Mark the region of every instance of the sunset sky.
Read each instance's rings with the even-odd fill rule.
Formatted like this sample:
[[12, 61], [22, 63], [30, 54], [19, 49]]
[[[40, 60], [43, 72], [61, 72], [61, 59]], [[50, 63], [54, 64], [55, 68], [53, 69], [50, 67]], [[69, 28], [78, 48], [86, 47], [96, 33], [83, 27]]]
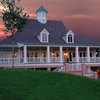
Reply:
[[[30, 14], [30, 18], [34, 19], [36, 18], [35, 11], [42, 5], [47, 9], [49, 13], [48, 14], [48, 19], [51, 20], [62, 20], [66, 26], [66, 28], [71, 29], [74, 33], [79, 34], [83, 36], [95, 39], [100, 40], [100, 0], [21, 0], [20, 4], [24, 7], [25, 12], [29, 13]], [[2, 27], [3, 29], [1, 18], [0, 20], [0, 30], [2, 30]], [[0, 32], [0, 37], [2, 36], [2, 32]], [[0, 9], [2, 9], [1, 3], [0, 5]]]

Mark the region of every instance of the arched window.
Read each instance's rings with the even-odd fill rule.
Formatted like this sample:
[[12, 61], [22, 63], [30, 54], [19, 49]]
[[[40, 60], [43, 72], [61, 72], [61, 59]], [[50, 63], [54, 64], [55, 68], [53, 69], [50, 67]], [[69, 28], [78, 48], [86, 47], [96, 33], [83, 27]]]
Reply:
[[70, 35], [68, 35], [68, 43], [72, 43], [73, 41], [73, 37], [70, 33]]
[[38, 39], [41, 41], [39, 42], [48, 43], [49, 41], [49, 32], [45, 29], [43, 29], [43, 30], [38, 37]]
[[42, 42], [46, 43], [47, 41], [48, 43], [48, 34], [44, 33], [42, 35]]
[[66, 43], [74, 43], [74, 34], [70, 29], [66, 34], [66, 40], [65, 38]]

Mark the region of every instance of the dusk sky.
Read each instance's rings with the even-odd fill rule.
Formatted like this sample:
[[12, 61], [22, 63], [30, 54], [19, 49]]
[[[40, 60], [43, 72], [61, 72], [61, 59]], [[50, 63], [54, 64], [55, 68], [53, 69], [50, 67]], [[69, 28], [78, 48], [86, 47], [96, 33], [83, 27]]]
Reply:
[[[100, 38], [100, 0], [21, 0], [20, 4], [24, 7], [25, 12], [29, 13], [30, 14], [30, 18], [34, 19], [36, 18], [35, 11], [42, 5], [47, 9], [49, 13], [48, 14], [48, 19], [51, 20], [62, 20], [66, 26], [67, 29], [71, 29], [75, 34], [79, 34], [86, 37], [97, 39], [99, 40]], [[0, 31], [3, 28], [1, 18], [0, 20]], [[0, 9], [2, 9], [1, 3], [0, 5]], [[2, 31], [0, 34], [0, 38], [2, 35]]]

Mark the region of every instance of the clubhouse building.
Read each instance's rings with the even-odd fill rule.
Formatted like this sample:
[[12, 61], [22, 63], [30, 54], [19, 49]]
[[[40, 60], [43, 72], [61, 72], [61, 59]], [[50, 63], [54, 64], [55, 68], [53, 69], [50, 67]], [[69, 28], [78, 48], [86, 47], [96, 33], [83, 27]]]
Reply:
[[[15, 43], [14, 48], [15, 46], [14, 53], [14, 67], [17, 68], [26, 68], [41, 69], [39, 68], [45, 69], [59, 71], [65, 71], [65, 72], [77, 74], [85, 76], [99, 78], [100, 76], [100, 66], [100, 42], [95, 41], [90, 39], [84, 38], [77, 34], [76, 34], [71, 30], [66, 28], [63, 23], [62, 21], [58, 21], [48, 20], [47, 16], [48, 12], [42, 5], [36, 12], [37, 18], [35, 19], [28, 19], [28, 23], [27, 24], [22, 32], [17, 32], [15, 35]], [[11, 38], [6, 38], [0, 41], [0, 66], [1, 68], [5, 67], [10, 68], [12, 67], [12, 42]]]

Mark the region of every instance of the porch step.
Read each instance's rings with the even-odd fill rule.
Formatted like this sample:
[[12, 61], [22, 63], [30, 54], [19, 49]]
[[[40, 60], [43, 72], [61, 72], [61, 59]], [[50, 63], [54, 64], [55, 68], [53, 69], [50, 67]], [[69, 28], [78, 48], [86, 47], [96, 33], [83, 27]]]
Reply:
[[62, 66], [57, 68], [53, 71], [56, 72], [56, 71], [59, 72], [64, 72], [64, 66]]

